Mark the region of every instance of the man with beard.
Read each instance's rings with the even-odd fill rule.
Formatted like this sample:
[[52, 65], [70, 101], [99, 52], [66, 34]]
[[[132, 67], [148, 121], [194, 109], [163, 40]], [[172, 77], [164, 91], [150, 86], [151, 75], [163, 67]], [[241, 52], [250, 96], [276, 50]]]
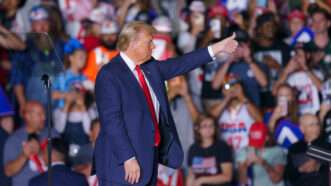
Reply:
[[[58, 72], [60, 72], [62, 66], [61, 63], [57, 57], [58, 54], [62, 60], [63, 52], [63, 42], [59, 39], [51, 37], [53, 36], [48, 37], [47, 33], [51, 33], [48, 11], [42, 6], [36, 6], [31, 9], [29, 16], [31, 23], [31, 32], [27, 34], [27, 40], [26, 42], [28, 47], [24, 51], [14, 54], [13, 59], [13, 66], [11, 74], [11, 80], [14, 87], [14, 91], [20, 107], [23, 108], [26, 102], [30, 100], [40, 101], [44, 106], [46, 104], [46, 97], [44, 94], [42, 83], [40, 79], [43, 74], [48, 74], [51, 78], [55, 77]], [[53, 40], [54, 46], [52, 44], [51, 40]]]
[[116, 22], [111, 20], [107, 20], [102, 24], [101, 29], [101, 45], [92, 50], [88, 55], [88, 60], [86, 66], [83, 70], [83, 74], [90, 80], [94, 82], [95, 82], [96, 76], [99, 70], [105, 64], [109, 62], [112, 58], [118, 54], [118, 52], [116, 49], [116, 45], [117, 35], [119, 30], [118, 26]]

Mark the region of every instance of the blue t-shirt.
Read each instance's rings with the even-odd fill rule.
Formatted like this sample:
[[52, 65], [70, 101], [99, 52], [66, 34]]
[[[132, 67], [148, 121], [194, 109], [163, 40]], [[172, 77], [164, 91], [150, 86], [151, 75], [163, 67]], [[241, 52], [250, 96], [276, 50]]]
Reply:
[[[244, 92], [251, 101], [258, 106], [261, 104], [261, 98], [260, 96], [261, 88], [257, 81], [253, 72], [250, 68], [248, 64], [242, 61], [238, 61], [240, 62], [235, 62], [231, 64], [230, 68], [228, 70], [228, 74], [233, 74], [239, 78], [243, 87]], [[256, 63], [265, 74], [269, 73], [268, 72], [267, 67], [263, 64], [261, 63]]]
[[[70, 69], [69, 69], [62, 73], [54, 80], [53, 87], [55, 91], [64, 92], [76, 91], [75, 90], [75, 86], [82, 86], [83, 81], [87, 80], [86, 76], [80, 73], [78, 74], [73, 73]], [[64, 105], [64, 100], [58, 100], [60, 101], [56, 101], [55, 106], [57, 108], [62, 108]]]

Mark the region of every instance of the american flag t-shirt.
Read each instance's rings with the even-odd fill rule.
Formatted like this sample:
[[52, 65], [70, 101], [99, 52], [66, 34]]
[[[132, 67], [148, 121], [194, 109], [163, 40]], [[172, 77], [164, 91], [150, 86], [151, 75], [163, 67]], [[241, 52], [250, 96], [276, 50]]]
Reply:
[[213, 175], [217, 173], [217, 166], [216, 157], [213, 156], [209, 157], [203, 157], [195, 156], [197, 157], [193, 157], [192, 164], [192, 168], [194, 173], [200, 175]]

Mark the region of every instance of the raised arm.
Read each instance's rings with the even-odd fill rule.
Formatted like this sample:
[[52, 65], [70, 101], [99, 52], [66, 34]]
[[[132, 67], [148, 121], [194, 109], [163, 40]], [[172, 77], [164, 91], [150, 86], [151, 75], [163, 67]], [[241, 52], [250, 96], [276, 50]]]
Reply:
[[164, 80], [167, 80], [190, 71], [191, 70], [209, 62], [213, 61], [213, 59], [214, 55], [221, 52], [228, 53], [233, 53], [237, 47], [238, 45], [237, 41], [235, 39], [235, 34], [233, 34], [233, 35], [223, 40], [213, 44], [208, 47], [209, 48], [200, 49], [177, 58], [174, 58], [158, 64], [160, 72]]

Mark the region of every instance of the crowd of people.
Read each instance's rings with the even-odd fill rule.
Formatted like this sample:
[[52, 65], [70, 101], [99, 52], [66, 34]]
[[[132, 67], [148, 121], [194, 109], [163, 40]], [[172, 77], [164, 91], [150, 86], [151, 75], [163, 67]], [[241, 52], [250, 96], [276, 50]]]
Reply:
[[[239, 45], [233, 54], [222, 53], [215, 56], [215, 60], [183, 76], [179, 76], [166, 82], [171, 110], [185, 155], [182, 169], [175, 170], [159, 165], [158, 172], [158, 186], [227, 186], [232, 185], [237, 186], [329, 186], [329, 163], [307, 155], [308, 147], [315, 146], [331, 151], [331, 33], [330, 24], [331, 0], [170, 0], [166, 1], [156, 0], [1, 0], [0, 8], [0, 186], [38, 186], [47, 184], [47, 120], [52, 123], [52, 151], [53, 181], [59, 185], [98, 185], [97, 177], [93, 173], [93, 150], [100, 128], [95, 100], [94, 87], [98, 71], [120, 52], [116, 47], [118, 34], [127, 22], [142, 21], [152, 25], [157, 31], [153, 38], [154, 46], [153, 57], [161, 61], [205, 47], [234, 33]], [[51, 116], [47, 117], [47, 95], [41, 78], [43, 74], [49, 75], [51, 82]]]

